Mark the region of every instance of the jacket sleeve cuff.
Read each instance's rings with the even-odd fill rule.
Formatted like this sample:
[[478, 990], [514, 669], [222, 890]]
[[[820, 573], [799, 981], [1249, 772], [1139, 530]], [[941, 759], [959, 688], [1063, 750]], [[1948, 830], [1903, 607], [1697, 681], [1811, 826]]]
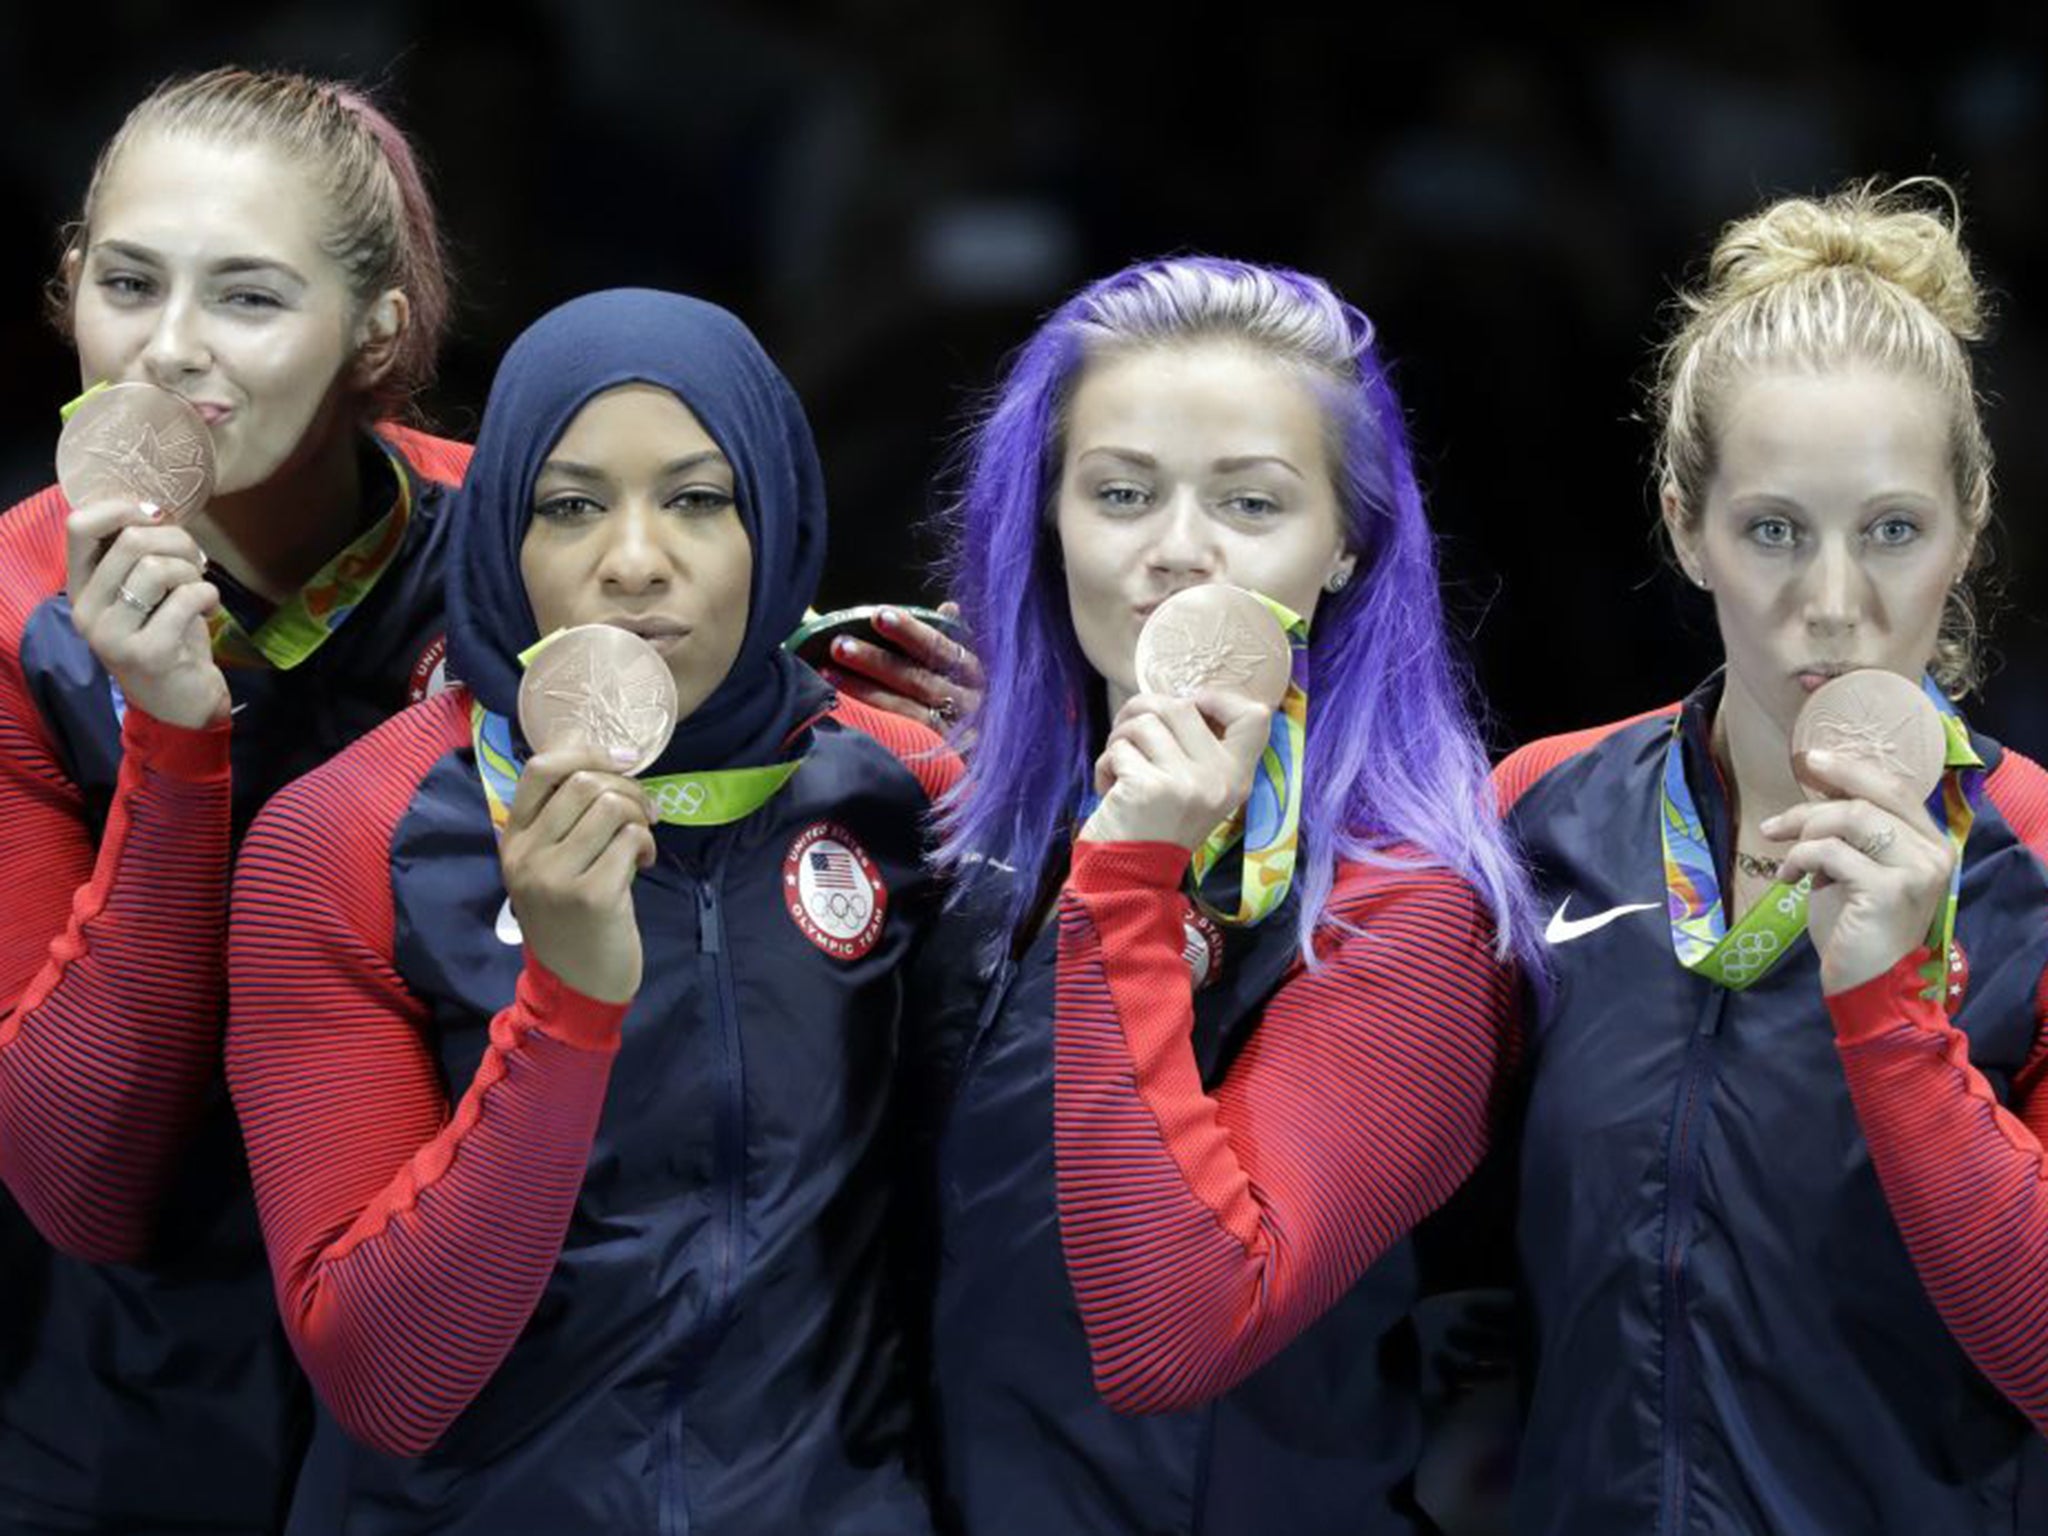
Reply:
[[1921, 997], [1921, 970], [1932, 956], [1924, 945], [1906, 954], [1889, 970], [1849, 990], [1825, 998], [1839, 1043], [1846, 1045], [1860, 1044], [1908, 1024], [1924, 1028], [1940, 1028], [1947, 1022], [1939, 1004]]
[[630, 1003], [607, 1003], [586, 996], [555, 975], [528, 950], [517, 986], [516, 1003], [536, 1028], [553, 1038], [580, 1049], [613, 1053], [620, 1044], [623, 1020], [630, 1008]]
[[1136, 888], [1177, 892], [1188, 869], [1190, 857], [1188, 849], [1166, 842], [1102, 842], [1082, 840], [1075, 842], [1067, 886], [1080, 897], [1115, 894]]
[[196, 782], [228, 777], [232, 731], [231, 722], [225, 719], [202, 728], [193, 729], [166, 723], [131, 705], [125, 712], [122, 727], [123, 755], [155, 774]]

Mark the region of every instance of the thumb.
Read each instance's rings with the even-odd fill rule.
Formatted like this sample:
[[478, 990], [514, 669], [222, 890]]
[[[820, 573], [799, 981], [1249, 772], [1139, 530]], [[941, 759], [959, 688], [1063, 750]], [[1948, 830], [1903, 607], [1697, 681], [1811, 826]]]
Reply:
[[1217, 732], [1224, 747], [1234, 757], [1250, 756], [1261, 750], [1269, 734], [1273, 711], [1261, 703], [1231, 691], [1205, 689], [1196, 694], [1192, 702]]

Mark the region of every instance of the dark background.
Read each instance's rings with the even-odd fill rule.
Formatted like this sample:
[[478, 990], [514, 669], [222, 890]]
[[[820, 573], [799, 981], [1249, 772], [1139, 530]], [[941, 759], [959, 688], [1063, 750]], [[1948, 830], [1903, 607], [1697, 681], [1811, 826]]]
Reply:
[[1237, 7], [1226, 22], [1063, 2], [985, 8], [920, 0], [800, 0], [768, 7], [689, 0], [172, 6], [105, 0], [0, 21], [0, 94], [13, 114], [0, 162], [2, 504], [47, 481], [56, 404], [77, 391], [74, 365], [40, 316], [40, 291], [99, 144], [158, 77], [221, 62], [286, 65], [370, 83], [422, 147], [451, 233], [462, 306], [428, 418], [467, 436], [502, 346], [545, 307], [580, 290], [628, 282], [683, 288], [728, 304], [753, 324], [811, 409], [835, 502], [827, 603], [917, 595], [933, 484], [968, 406], [1040, 314], [1082, 281], [1142, 255], [1207, 249], [1321, 272], [1375, 317], [1409, 410], [1443, 547], [1447, 587], [1504, 745], [1651, 706], [1684, 691], [1716, 658], [1709, 610], [1667, 570], [1655, 541], [1641, 387], [1673, 286], [1726, 222], [1775, 192], [1826, 190], [1851, 175], [1941, 173], [1962, 191], [1969, 243], [1998, 299], [1995, 333], [1978, 358], [1999, 465], [1998, 529], [2007, 596], [1993, 623], [1994, 677], [1974, 717], [2032, 755], [2048, 755], [2048, 648], [2040, 510], [2048, 479], [2048, 297], [2036, 291], [2048, 243], [2048, 10], [1737, 2], [1558, 10], [1506, 25], [1470, 8], [1349, 7], [1352, 23], [1306, 22], [1273, 5]]

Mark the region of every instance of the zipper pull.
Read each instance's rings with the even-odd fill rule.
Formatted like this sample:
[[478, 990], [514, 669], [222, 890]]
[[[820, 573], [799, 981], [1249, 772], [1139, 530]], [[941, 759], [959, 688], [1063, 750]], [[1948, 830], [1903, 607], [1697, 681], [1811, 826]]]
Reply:
[[717, 955], [722, 951], [722, 932], [717, 897], [710, 880], [706, 878], [697, 883], [697, 894], [700, 954]]

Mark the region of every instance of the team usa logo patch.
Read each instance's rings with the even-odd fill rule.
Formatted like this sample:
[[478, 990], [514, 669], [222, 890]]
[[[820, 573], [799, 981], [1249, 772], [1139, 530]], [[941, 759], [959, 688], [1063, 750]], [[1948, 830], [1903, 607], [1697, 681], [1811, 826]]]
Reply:
[[887, 908], [887, 892], [877, 867], [861, 844], [847, 830], [832, 822], [818, 822], [803, 830], [792, 843], [784, 862], [784, 895], [786, 910], [805, 937], [828, 956], [847, 962], [868, 954], [880, 937]]
[[420, 655], [411, 672], [408, 691], [408, 702], [416, 704], [445, 692], [450, 685], [447, 664], [447, 640], [445, 634], [435, 638]]
[[1183, 957], [1189, 968], [1193, 990], [1200, 991], [1215, 980], [1221, 966], [1224, 941], [1221, 929], [1205, 914], [1190, 904], [1184, 911], [1184, 936]]

